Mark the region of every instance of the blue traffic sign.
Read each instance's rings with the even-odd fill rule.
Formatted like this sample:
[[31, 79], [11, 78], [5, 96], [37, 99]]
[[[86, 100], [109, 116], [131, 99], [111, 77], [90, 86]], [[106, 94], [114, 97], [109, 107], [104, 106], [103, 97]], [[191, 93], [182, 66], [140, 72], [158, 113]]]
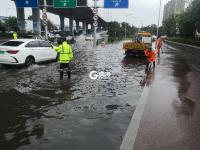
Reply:
[[16, 0], [16, 7], [18, 8], [31, 7], [33, 8], [38, 7], [38, 0]]
[[104, 8], [128, 8], [128, 0], [104, 0]]

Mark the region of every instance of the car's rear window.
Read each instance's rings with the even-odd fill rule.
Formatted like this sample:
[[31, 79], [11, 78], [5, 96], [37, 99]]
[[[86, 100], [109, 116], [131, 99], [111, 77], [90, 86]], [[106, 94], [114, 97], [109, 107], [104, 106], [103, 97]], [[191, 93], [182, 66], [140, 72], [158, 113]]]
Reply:
[[19, 46], [25, 42], [19, 41], [9, 41], [7, 42], [6, 42], [0, 45], [5, 46]]

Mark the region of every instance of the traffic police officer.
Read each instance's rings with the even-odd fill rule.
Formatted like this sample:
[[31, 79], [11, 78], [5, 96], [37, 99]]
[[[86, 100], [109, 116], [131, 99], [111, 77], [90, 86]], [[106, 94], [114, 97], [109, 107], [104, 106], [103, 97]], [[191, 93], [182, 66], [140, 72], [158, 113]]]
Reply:
[[65, 68], [67, 70], [68, 78], [72, 77], [71, 76], [71, 73], [69, 65], [70, 61], [72, 61], [74, 59], [73, 56], [73, 52], [71, 46], [67, 43], [66, 38], [63, 38], [62, 43], [60, 43], [58, 47], [54, 46], [55, 51], [59, 53], [60, 70], [60, 80], [63, 80], [63, 76]]
[[14, 31], [13, 34], [13, 39], [16, 40], [18, 35], [17, 36], [17, 32]]

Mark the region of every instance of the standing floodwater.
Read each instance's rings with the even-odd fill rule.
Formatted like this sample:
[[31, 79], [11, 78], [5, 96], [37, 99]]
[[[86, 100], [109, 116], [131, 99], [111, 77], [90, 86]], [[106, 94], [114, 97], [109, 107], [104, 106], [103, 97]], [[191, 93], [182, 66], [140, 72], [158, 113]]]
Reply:
[[[142, 91], [140, 82], [144, 77], [145, 60], [140, 58], [125, 58], [121, 43], [106, 45], [105, 47], [99, 46], [93, 49], [90, 42], [86, 44], [80, 44], [75, 46], [75, 60], [72, 64], [72, 77], [69, 81], [65, 75], [63, 82], [59, 80], [59, 74], [57, 71], [59, 64], [55, 62], [46, 64], [35, 65], [27, 69], [21, 68], [7, 68], [0, 67], [0, 147], [5, 150], [14, 149], [44, 149], [53, 150], [57, 149], [62, 150], [114, 150], [118, 149], [120, 145], [125, 132]], [[91, 71], [100, 72], [108, 72], [111, 74], [108, 78], [94, 80], [90, 79], [89, 75]]]

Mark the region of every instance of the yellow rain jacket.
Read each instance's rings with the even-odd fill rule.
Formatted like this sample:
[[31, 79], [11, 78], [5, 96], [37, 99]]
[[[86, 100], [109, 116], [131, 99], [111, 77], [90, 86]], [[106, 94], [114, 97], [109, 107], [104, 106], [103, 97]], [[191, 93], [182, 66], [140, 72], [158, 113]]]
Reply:
[[17, 34], [16, 32], [13, 32], [13, 39], [16, 40], [18, 35]]
[[68, 63], [74, 59], [73, 56], [73, 52], [71, 47], [68, 43], [67, 45], [67, 42], [63, 42], [62, 45], [57, 46], [59, 47], [54, 46], [54, 50], [59, 53], [59, 62], [62, 63]]

